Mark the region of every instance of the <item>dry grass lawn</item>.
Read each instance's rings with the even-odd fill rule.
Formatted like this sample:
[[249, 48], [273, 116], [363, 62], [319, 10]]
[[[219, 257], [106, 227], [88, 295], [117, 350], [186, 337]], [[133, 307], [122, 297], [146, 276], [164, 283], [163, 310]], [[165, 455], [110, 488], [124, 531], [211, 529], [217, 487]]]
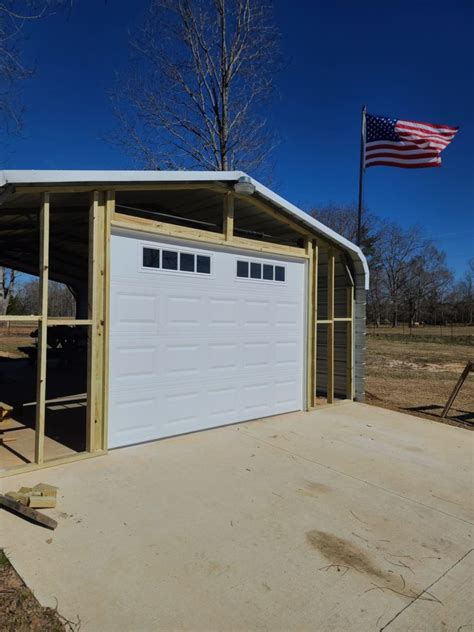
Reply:
[[0, 549], [0, 631], [5, 632], [74, 632], [79, 630], [79, 625], [64, 619], [54, 609], [42, 607], [31, 592], [25, 585], [8, 560], [5, 554]]
[[[366, 391], [368, 403], [393, 409], [423, 417], [441, 421], [440, 415], [451, 392], [468, 360], [474, 359], [473, 335], [456, 336], [452, 339], [448, 337], [420, 335], [373, 334], [369, 333], [367, 344]], [[465, 427], [472, 427], [474, 423], [474, 373], [470, 373], [452, 407], [446, 422]]]

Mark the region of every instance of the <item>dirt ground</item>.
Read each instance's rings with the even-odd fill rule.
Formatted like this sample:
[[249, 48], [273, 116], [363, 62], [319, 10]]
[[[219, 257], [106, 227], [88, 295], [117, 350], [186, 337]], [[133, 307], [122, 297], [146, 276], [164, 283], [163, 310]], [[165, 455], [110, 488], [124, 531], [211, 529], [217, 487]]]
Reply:
[[64, 620], [54, 609], [42, 607], [31, 592], [25, 585], [8, 560], [5, 554], [0, 549], [0, 629], [4, 632], [71, 632], [78, 629], [76, 624]]
[[474, 427], [474, 373], [469, 374], [446, 420], [441, 420], [440, 415], [449, 396], [468, 360], [474, 359], [474, 340], [472, 335], [455, 335], [454, 338], [422, 334], [400, 335], [393, 333], [374, 334], [369, 331], [367, 346], [366, 387], [367, 403], [431, 419], [465, 427]]

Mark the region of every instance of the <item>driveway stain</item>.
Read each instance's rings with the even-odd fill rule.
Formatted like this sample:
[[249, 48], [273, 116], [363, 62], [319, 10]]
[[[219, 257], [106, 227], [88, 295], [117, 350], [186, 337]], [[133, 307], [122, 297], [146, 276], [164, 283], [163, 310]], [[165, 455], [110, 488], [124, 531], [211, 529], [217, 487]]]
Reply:
[[332, 564], [336, 566], [348, 567], [386, 581], [390, 581], [392, 578], [391, 574], [382, 570], [375, 565], [367, 554], [363, 551], [355, 544], [347, 540], [338, 537], [333, 534], [316, 530], [312, 530], [306, 533], [307, 541], [311, 547], [319, 552]]
[[321, 494], [325, 494], [332, 491], [330, 487], [324, 484], [308, 480], [304, 480], [304, 488], [298, 488], [297, 490], [300, 494], [308, 496], [317, 496]]

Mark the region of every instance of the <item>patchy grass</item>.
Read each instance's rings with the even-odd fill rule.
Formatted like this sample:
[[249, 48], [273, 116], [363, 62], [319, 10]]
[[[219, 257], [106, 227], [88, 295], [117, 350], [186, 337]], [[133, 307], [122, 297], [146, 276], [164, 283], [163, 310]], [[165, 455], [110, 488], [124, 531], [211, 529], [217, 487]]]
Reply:
[[470, 336], [456, 337], [452, 340], [427, 338], [418, 339], [415, 335], [401, 337], [397, 335], [369, 334], [367, 348], [366, 387], [367, 401], [376, 405], [423, 417], [466, 427], [474, 427], [474, 373], [469, 374], [451, 409], [446, 420], [441, 419], [440, 415], [453, 388], [468, 360], [474, 358], [474, 350]]
[[36, 327], [30, 327], [12, 326], [8, 327], [4, 326], [0, 326], [0, 357], [15, 358], [26, 358], [27, 356], [24, 352], [20, 351], [18, 347], [27, 347], [34, 346], [34, 340], [30, 335], [31, 331], [35, 331]]
[[31, 592], [26, 586], [9, 561], [3, 550], [0, 550], [0, 631], [5, 632], [71, 632], [79, 630], [79, 625], [62, 618], [55, 609], [42, 607]]

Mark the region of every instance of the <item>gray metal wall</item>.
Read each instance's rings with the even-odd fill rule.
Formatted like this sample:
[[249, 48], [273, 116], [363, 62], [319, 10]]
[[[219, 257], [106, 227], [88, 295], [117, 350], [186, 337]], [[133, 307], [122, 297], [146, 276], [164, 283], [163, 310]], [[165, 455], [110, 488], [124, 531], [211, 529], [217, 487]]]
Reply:
[[362, 278], [356, 276], [355, 304], [354, 321], [354, 377], [355, 397], [356, 401], [364, 401], [365, 397], [365, 379], [366, 335], [366, 291], [363, 284], [365, 279], [361, 274]]

